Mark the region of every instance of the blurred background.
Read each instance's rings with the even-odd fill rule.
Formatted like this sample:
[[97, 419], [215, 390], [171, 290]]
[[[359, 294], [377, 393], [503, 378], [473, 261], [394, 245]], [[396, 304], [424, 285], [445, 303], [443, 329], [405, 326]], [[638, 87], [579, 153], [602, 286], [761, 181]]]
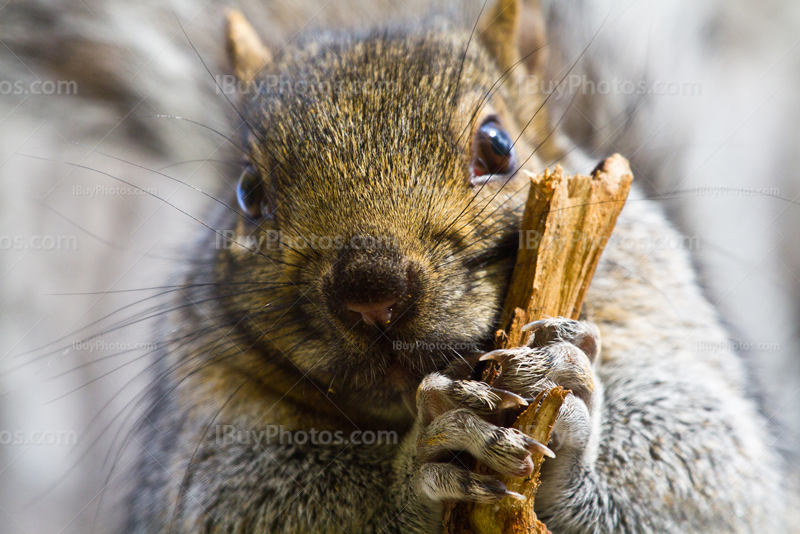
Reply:
[[[232, 5], [241, 9], [275, 51], [302, 31], [315, 32], [330, 25], [355, 27], [405, 20], [424, 25], [431, 1], [277, 0], [216, 1], [0, 0], [0, 532], [12, 534], [112, 532], [130, 454], [129, 428], [142, 415], [141, 392], [150, 381], [147, 355], [166, 286], [179, 283], [187, 243], [203, 228], [185, 213], [202, 219], [208, 199], [182, 182], [216, 195], [229, 195], [239, 161], [226, 137], [237, 131], [238, 122], [212, 76], [230, 74], [224, 55], [223, 12]], [[523, 81], [534, 90], [554, 93], [548, 102], [552, 118], [594, 161], [617, 151], [631, 159], [638, 184], [665, 206], [685, 238], [672, 246], [691, 249], [705, 292], [731, 330], [731, 342], [752, 369], [752, 393], [772, 423], [789, 472], [798, 472], [796, 437], [800, 428], [800, 364], [798, 334], [800, 306], [800, 182], [797, 171], [800, 136], [800, 4], [787, 0], [670, 1], [644, 0], [544, 0], [527, 4], [542, 11], [547, 31], [548, 77]], [[471, 0], [468, 10], [458, 6], [458, 17], [474, 21], [482, 2]], [[457, 16], [446, 7], [434, 6], [442, 16]]]

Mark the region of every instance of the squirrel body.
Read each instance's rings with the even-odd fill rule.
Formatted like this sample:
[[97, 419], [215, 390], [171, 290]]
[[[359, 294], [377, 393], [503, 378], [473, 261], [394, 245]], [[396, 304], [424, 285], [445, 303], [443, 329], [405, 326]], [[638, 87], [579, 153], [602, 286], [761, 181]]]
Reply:
[[[568, 172], [583, 170], [584, 161], [548, 124], [543, 94], [523, 94], [512, 80], [496, 84], [510, 68], [541, 69], [535, 40], [517, 39], [522, 11], [516, 1], [498, 1], [475, 32], [435, 21], [422, 31], [405, 28], [327, 34], [295, 41], [270, 55], [263, 70], [243, 83], [284, 79], [289, 85], [266, 83], [241, 103], [247, 164], [243, 204], [255, 217], [217, 206], [210, 223], [226, 237], [207, 232], [192, 248], [195, 255], [176, 309], [161, 328], [156, 387], [140, 442], [146, 444], [137, 464], [126, 532], [439, 532], [442, 503], [449, 499], [491, 500], [514, 497], [490, 478], [474, 477], [447, 454], [463, 450], [502, 472], [525, 474], [531, 451], [550, 445], [556, 457], [545, 461], [536, 512], [553, 532], [746, 532], [786, 530], [783, 483], [766, 421], [746, 393], [744, 368], [732, 352], [702, 350], [705, 343], [724, 343], [728, 336], [699, 288], [686, 251], [641, 245], [680, 239], [658, 207], [635, 187], [601, 260], [586, 300], [586, 322], [554, 318], [546, 326], [550, 343], [537, 342], [504, 355], [505, 370], [497, 391], [472, 381], [466, 371], [489, 348], [518, 245], [517, 226], [527, 192], [520, 172], [501, 180], [473, 175], [481, 125], [501, 125], [513, 140], [519, 166], [537, 172], [558, 159]], [[573, 390], [556, 426], [552, 444], [538, 444], [495, 421], [500, 411], [554, 383]], [[603, 344], [599, 354], [580, 350], [586, 337]], [[347, 90], [297, 91], [297, 81], [310, 89], [324, 83]], [[367, 432], [388, 439], [372, 444], [356, 440]], [[261, 201], [248, 203], [253, 190]]]

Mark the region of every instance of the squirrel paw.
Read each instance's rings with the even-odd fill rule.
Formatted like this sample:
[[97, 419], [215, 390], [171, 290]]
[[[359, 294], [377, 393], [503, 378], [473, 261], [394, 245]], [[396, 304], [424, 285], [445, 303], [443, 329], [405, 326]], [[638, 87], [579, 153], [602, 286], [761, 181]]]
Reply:
[[435, 502], [450, 499], [491, 502], [503, 497], [522, 497], [508, 490], [495, 477], [473, 474], [454, 452], [465, 451], [499, 473], [510, 476], [527, 476], [533, 471], [531, 452], [554, 455], [547, 447], [526, 436], [518, 430], [495, 425], [489, 420], [504, 419], [504, 414], [511, 410], [517, 411], [527, 404], [525, 400], [513, 393], [493, 388], [482, 382], [453, 380], [435, 372], [423, 380], [417, 391], [418, 423], [420, 427], [415, 446], [418, 488]]
[[552, 448], [557, 451], [564, 447], [574, 453], [583, 452], [593, 433], [592, 414], [598, 402], [599, 384], [596, 379], [593, 366], [598, 359], [600, 348], [599, 330], [591, 323], [563, 318], [551, 318], [527, 324], [522, 330], [531, 332], [525, 347], [493, 351], [483, 355], [480, 360], [495, 360], [502, 366], [502, 373], [494, 385], [530, 399], [543, 391], [558, 385], [573, 392], [566, 399], [554, 427], [552, 438]]

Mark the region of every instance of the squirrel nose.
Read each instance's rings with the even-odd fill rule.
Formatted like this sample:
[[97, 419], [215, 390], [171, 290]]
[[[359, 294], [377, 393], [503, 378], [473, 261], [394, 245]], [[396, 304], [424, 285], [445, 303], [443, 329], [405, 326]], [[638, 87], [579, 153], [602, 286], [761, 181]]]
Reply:
[[397, 304], [398, 300], [394, 299], [381, 302], [365, 304], [349, 303], [345, 303], [346, 308], [351, 311], [356, 313], [360, 313], [364, 322], [370, 325], [375, 326], [379, 325], [384, 326], [388, 324], [391, 320], [393, 311], [393, 307]]
[[382, 248], [372, 247], [346, 250], [341, 253], [323, 287], [330, 311], [341, 319], [345, 324], [354, 326], [358, 323], [380, 329], [384, 329], [402, 317], [404, 321], [411, 318], [413, 314], [408, 313], [420, 294], [420, 278], [416, 266], [401, 252], [395, 247], [387, 246]]

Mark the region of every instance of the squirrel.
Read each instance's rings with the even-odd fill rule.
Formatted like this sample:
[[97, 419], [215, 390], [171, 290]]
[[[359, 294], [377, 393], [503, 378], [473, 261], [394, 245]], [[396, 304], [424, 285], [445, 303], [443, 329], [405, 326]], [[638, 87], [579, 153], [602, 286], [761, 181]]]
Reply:
[[[543, 72], [543, 28], [519, 0], [492, 0], [474, 30], [434, 18], [419, 26], [393, 26], [296, 38], [280, 50], [268, 50], [234, 12], [240, 31], [227, 43], [232, 65], [246, 93], [233, 105], [245, 125], [240, 141], [246, 164], [233, 193], [208, 216], [210, 228], [191, 247], [193, 260], [173, 308], [159, 328], [156, 385], [139, 441], [145, 445], [135, 465], [126, 531], [139, 534], [214, 532], [439, 532], [443, 503], [453, 500], [487, 502], [518, 497], [491, 476], [476, 475], [464, 466], [471, 455], [500, 474], [530, 475], [532, 451], [546, 454], [535, 512], [554, 533], [623, 532], [775, 532], [787, 530], [785, 484], [765, 418], [745, 392], [745, 368], [730, 350], [703, 351], [704, 344], [723, 346], [728, 334], [699, 287], [687, 253], [675, 249], [644, 251], [623, 244], [677, 237], [660, 208], [634, 187], [600, 262], [579, 321], [556, 317], [535, 324], [527, 347], [498, 352], [489, 351], [518, 247], [518, 228], [527, 191], [522, 169], [539, 172], [556, 160], [569, 172], [585, 169], [588, 161], [554, 130], [543, 95], [521, 91], [510, 71]], [[571, 390], [549, 443], [539, 443], [504, 424], [509, 414], [553, 384]], [[504, 371], [492, 387], [469, 378], [481, 357], [500, 360]]]

